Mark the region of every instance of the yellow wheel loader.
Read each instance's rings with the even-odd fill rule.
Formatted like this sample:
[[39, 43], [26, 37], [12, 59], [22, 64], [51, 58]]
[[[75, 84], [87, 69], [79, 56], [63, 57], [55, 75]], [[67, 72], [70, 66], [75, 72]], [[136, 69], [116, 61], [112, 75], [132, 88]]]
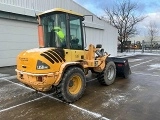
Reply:
[[86, 51], [85, 46], [85, 40], [83, 34], [83, 24], [84, 16], [80, 14], [76, 13], [72, 11], [59, 8], [49, 10], [37, 15], [38, 25], [39, 48], [32, 49], [21, 52], [17, 57], [17, 66], [16, 70], [17, 74], [17, 79], [23, 83], [39, 91], [47, 91], [54, 87], [56, 91], [58, 98], [66, 102], [70, 103], [75, 101], [79, 99], [83, 94], [85, 90], [86, 84], [86, 76], [89, 70], [97, 74], [97, 78], [99, 82], [103, 85], [109, 85], [113, 83], [118, 72], [125, 77], [129, 76], [128, 75], [130, 70], [127, 59], [108, 58], [109, 54], [106, 53], [100, 44], [95, 46], [91, 44]]

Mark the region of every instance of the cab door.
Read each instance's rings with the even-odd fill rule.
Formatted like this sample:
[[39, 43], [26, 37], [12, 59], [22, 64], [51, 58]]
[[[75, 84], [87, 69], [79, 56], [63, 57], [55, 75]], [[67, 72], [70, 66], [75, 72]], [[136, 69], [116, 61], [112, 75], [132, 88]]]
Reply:
[[70, 32], [69, 30], [70, 36], [70, 46], [71, 52], [72, 56], [71, 54], [72, 61], [76, 61], [83, 60], [84, 58], [84, 47], [82, 27], [82, 19], [81, 19], [82, 17], [74, 15], [70, 15], [69, 20], [69, 28]]

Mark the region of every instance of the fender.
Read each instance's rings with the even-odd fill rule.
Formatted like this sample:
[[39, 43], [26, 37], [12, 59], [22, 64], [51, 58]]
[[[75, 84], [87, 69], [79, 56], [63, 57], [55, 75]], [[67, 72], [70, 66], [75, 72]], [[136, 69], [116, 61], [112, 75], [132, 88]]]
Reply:
[[101, 63], [97, 66], [92, 69], [96, 72], [102, 72], [104, 70], [107, 63], [105, 62], [108, 58], [109, 55], [104, 55], [106, 56], [99, 57], [95, 60], [97, 60]]
[[83, 69], [83, 66], [79, 63], [81, 62], [65, 62], [67, 63], [63, 63], [60, 68], [59, 72], [56, 73], [58, 77], [57, 78], [54, 84], [54, 85], [58, 85], [66, 69], [71, 66], [77, 66]]

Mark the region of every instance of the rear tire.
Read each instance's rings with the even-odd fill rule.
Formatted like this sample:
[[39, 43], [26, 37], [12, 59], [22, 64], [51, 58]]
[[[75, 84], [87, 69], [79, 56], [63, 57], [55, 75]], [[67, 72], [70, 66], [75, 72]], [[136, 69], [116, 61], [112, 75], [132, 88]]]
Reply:
[[61, 81], [57, 87], [56, 85], [56, 91], [58, 98], [62, 100], [63, 101], [70, 103], [74, 102], [81, 98], [84, 92], [86, 85], [86, 78], [84, 73], [81, 68], [75, 67], [69, 67], [71, 68], [67, 69], [63, 76]]
[[99, 83], [103, 85], [110, 85], [115, 81], [116, 75], [116, 67], [114, 62], [111, 61], [107, 63], [105, 68], [103, 72], [98, 74], [97, 78], [98, 78]]

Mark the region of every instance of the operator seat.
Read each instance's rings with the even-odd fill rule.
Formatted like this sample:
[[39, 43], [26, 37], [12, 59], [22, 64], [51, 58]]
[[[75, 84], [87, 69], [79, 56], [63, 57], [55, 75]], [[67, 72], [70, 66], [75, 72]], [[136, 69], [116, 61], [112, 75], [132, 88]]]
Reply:
[[80, 39], [75, 38], [71, 40], [71, 49], [80, 49], [79, 44], [78, 46], [79, 40]]

